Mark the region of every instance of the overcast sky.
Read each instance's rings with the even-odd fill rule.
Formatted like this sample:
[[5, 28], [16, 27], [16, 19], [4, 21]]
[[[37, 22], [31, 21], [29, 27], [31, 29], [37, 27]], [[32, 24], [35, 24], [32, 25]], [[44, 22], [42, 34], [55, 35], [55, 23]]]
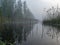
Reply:
[[[36, 18], [41, 20], [45, 18], [46, 16], [46, 12], [43, 10], [46, 10], [52, 7], [52, 6], [57, 7], [57, 3], [59, 7], [60, 5], [60, 0], [24, 0], [26, 1], [28, 7], [34, 15]], [[25, 1], [23, 0], [21, 0], [23, 1]]]
[[[45, 7], [47, 11], [48, 8], [52, 8], [50, 7], [55, 6], [56, 8], [57, 4], [60, 6], [60, 0], [26, 0], [28, 8], [29, 8], [36, 18], [41, 20], [45, 17], [46, 17], [44, 10]], [[0, 4], [1, 2], [1, 0], [0, 0]], [[23, 1], [25, 0], [21, 0]], [[42, 19], [42, 17], [43, 17], [43, 18]]]
[[[46, 17], [44, 10], [45, 7], [47, 9], [53, 7], [51, 6], [55, 6], [56, 8], [58, 2], [58, 5], [60, 5], [60, 0], [26, 0], [27, 4], [29, 8], [32, 12], [36, 18], [41, 20], [42, 18], [43, 16], [43, 18]], [[43, 12], [44, 12], [44, 13], [43, 14]]]

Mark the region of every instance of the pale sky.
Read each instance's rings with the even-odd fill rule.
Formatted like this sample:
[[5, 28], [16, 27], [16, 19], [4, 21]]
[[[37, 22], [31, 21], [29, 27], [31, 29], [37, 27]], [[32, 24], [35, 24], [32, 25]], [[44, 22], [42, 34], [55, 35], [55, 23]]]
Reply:
[[[52, 7], [52, 6], [56, 7], [58, 3], [59, 6], [60, 4], [60, 0], [26, 0], [27, 4], [29, 8], [32, 12], [36, 18], [41, 20], [45, 17], [46, 17], [44, 10], [45, 7], [47, 9]], [[44, 12], [44, 13], [43, 14], [43, 12]]]
[[[45, 13], [44, 9], [46, 10], [52, 7], [52, 6], [57, 7], [57, 3], [59, 7], [60, 5], [60, 0], [25, 0], [27, 2], [27, 4], [28, 8], [29, 8], [36, 18], [41, 20], [45, 18], [46, 16], [46, 11]], [[23, 0], [21, 0], [23, 1], [25, 1]], [[45, 9], [45, 8], [46, 8], [47, 9]]]

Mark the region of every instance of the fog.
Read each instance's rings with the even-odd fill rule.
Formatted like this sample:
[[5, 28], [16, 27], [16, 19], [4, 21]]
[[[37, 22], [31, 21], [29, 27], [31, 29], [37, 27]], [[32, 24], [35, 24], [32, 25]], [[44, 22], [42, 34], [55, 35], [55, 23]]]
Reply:
[[4, 45], [2, 44], [7, 45], [60, 45], [60, 42], [59, 44], [60, 40], [60, 7], [59, 9], [60, 5], [60, 0], [0, 0], [0, 45]]
[[[59, 6], [60, 2], [59, 4], [60, 0], [25, 0], [27, 3], [27, 5], [31, 11], [37, 19], [42, 20], [45, 18], [46, 18], [46, 12], [45, 11], [53, 6], [56, 7], [58, 3]], [[23, 1], [24, 0], [22, 0], [22, 1]]]

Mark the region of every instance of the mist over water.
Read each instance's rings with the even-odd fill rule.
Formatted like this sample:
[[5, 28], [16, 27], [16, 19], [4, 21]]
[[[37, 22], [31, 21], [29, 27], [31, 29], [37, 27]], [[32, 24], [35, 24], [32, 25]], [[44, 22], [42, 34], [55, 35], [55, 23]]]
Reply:
[[[44, 44], [49, 45], [59, 45], [60, 43], [59, 44], [60, 40], [59, 42], [60, 37], [59, 39], [60, 35], [59, 37], [60, 33], [57, 28], [49, 26], [45, 26], [40, 23], [37, 24], [35, 24], [32, 29], [28, 36], [25, 38], [27, 38], [26, 41], [22, 42], [22, 45], [46, 45]], [[57, 37], [58, 35], [58, 39]]]
[[60, 10], [59, 5], [60, 7], [60, 1], [59, 3], [60, 0], [2, 0], [4, 1], [0, 0], [0, 45], [60, 45], [59, 41], [60, 43]]

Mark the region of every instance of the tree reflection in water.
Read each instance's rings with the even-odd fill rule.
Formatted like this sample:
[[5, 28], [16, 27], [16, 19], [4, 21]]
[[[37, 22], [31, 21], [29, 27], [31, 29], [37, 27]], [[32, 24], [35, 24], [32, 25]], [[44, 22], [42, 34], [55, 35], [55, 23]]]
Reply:
[[49, 26], [48, 30], [47, 30], [46, 34], [52, 38], [52, 39], [56, 39], [58, 45], [59, 42], [60, 36], [60, 27], [59, 29], [60, 26], [56, 26], [56, 27]]
[[25, 25], [19, 24], [20, 25], [14, 24], [3, 24], [3, 31], [1, 31], [1, 35], [2, 34], [0, 37], [2, 37], [2, 41], [4, 42], [13, 43], [19, 44], [17, 43], [22, 43], [22, 42], [27, 40], [26, 37], [28, 36], [32, 29], [34, 24], [29, 24]]

